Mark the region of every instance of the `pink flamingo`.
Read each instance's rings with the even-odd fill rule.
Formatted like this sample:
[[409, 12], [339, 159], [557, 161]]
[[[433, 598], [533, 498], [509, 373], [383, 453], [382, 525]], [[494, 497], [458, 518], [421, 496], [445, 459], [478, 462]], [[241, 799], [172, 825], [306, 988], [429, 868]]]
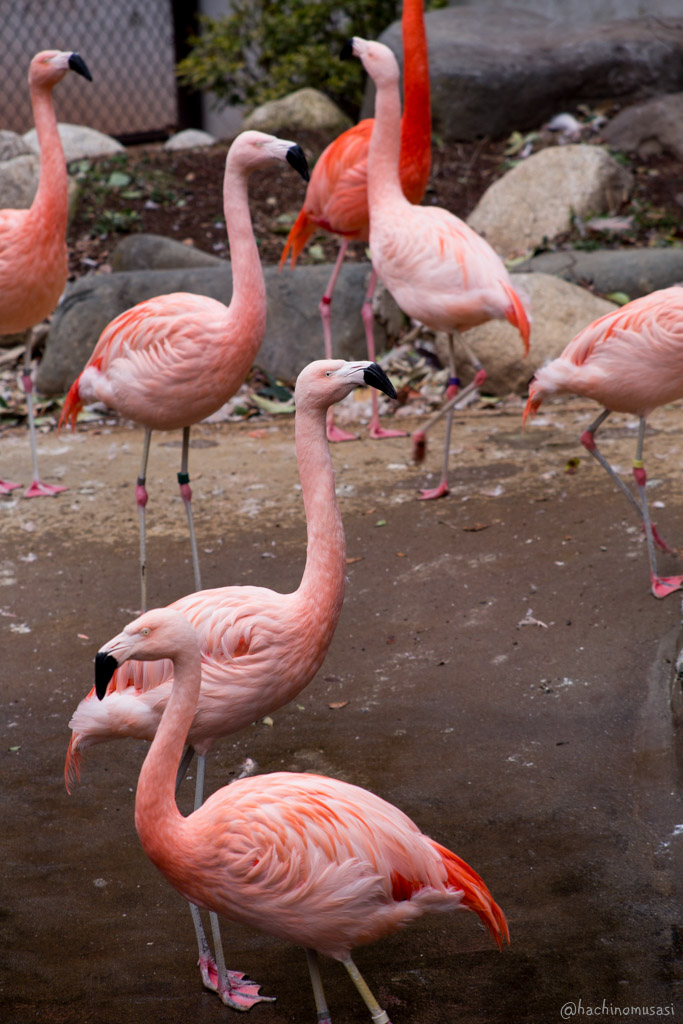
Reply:
[[[557, 393], [573, 393], [596, 400], [605, 408], [581, 436], [581, 443], [609, 474], [635, 509], [644, 526], [647, 541], [652, 591], [655, 597], [661, 598], [683, 587], [683, 576], [661, 578], [656, 570], [655, 543], [667, 552], [671, 550], [660, 537], [650, 518], [646, 494], [646, 473], [643, 460], [643, 447], [647, 417], [657, 407], [683, 398], [683, 287], [670, 287], [637, 299], [598, 319], [578, 333], [559, 357], [537, 371], [531, 383], [522, 422], [536, 413], [545, 397]], [[640, 497], [638, 501], [598, 448], [594, 438], [597, 430], [613, 411], [636, 414], [640, 419], [633, 473]]]
[[[395, 398], [395, 391], [382, 369], [372, 362], [316, 361], [300, 372], [296, 386], [296, 448], [308, 533], [306, 563], [299, 589], [283, 595], [261, 587], [235, 586], [201, 591], [174, 602], [170, 608], [183, 614], [198, 632], [202, 650], [202, 681], [196, 713], [188, 731], [189, 755], [182, 764], [185, 771], [194, 749], [200, 755], [195, 806], [201, 806], [205, 756], [219, 737], [233, 733], [288, 703], [312, 680], [324, 660], [342, 608], [346, 571], [344, 530], [335, 494], [333, 468], [325, 434], [325, 418], [328, 406], [343, 399], [356, 385], [366, 383]], [[102, 701], [93, 700], [94, 691], [81, 701], [69, 724], [73, 732], [66, 757], [65, 778], [67, 790], [79, 772], [82, 751], [91, 745], [128, 736], [152, 740], [172, 691], [174, 675], [172, 662], [168, 660], [151, 665], [139, 664], [117, 671]], [[212, 961], [196, 907], [193, 913], [198, 941], [200, 967], [205, 986], [217, 990], [224, 1003], [243, 1010], [259, 1000], [257, 984], [242, 981], [239, 972], [226, 972], [217, 936], [217, 965]]]
[[266, 321], [266, 287], [248, 207], [248, 176], [252, 171], [278, 160], [289, 162], [307, 181], [308, 170], [304, 154], [297, 144], [258, 132], [246, 131], [235, 138], [226, 158], [223, 195], [233, 277], [233, 294], [228, 306], [209, 297], [187, 293], [175, 293], [151, 298], [120, 314], [104, 329], [89, 360], [68, 393], [59, 426], [70, 420], [73, 427], [82, 405], [99, 401], [145, 427], [142, 464], [136, 490], [140, 529], [141, 605], [146, 608], [145, 507], [149, 498], [144, 484], [152, 430], [183, 429], [183, 445], [178, 482], [187, 513], [196, 589], [202, 589], [193, 521], [188, 469], [190, 426], [215, 412], [239, 389], [252, 365], [264, 336]]
[[[30, 210], [0, 209], [0, 334], [10, 334], [27, 330], [44, 320], [56, 307], [67, 281], [68, 265], [66, 238], [68, 207], [67, 171], [53, 103], [52, 90], [70, 69], [92, 82], [92, 76], [79, 53], [47, 50], [34, 55], [29, 68], [29, 87], [34, 120], [40, 152], [40, 171], [38, 188]], [[31, 345], [26, 343], [22, 381], [26, 396], [33, 472], [33, 481], [23, 494], [27, 498], [56, 495], [67, 488], [42, 482], [38, 470], [33, 403], [33, 387], [31, 375]], [[0, 480], [0, 494], [6, 494], [21, 484]]]
[[202, 654], [197, 634], [184, 616], [171, 609], [158, 609], [141, 616], [101, 648], [96, 657], [96, 693], [105, 697], [112, 674], [128, 659], [172, 659], [174, 687], [140, 774], [135, 801], [135, 823], [144, 851], [177, 891], [197, 904], [307, 950], [318, 1021], [331, 1024], [317, 963], [317, 952], [343, 962], [377, 1024], [389, 1024], [388, 1014], [381, 1009], [351, 958], [351, 948], [377, 940], [428, 912], [466, 909], [476, 913], [500, 948], [509, 935], [506, 919], [481, 878], [462, 859], [427, 836], [399, 809], [360, 787], [317, 775], [282, 772], [238, 780], [214, 793], [191, 815], [183, 818], [176, 805], [173, 779], [188, 729], [192, 730], [202, 678]]
[[[358, 56], [376, 85], [375, 119], [368, 156], [368, 197], [370, 212], [370, 250], [373, 268], [405, 314], [433, 329], [449, 332], [451, 374], [450, 389], [457, 387], [452, 331], [463, 331], [494, 318], [506, 319], [519, 330], [528, 352], [529, 322], [523, 303], [515, 291], [503, 263], [486, 241], [450, 212], [433, 206], [413, 206], [404, 196], [399, 180], [400, 120], [399, 68], [393, 52], [382, 44], [355, 37], [343, 48], [342, 57]], [[441, 481], [435, 489], [421, 491], [422, 499], [438, 498], [448, 493], [447, 473], [453, 408], [448, 413], [443, 467]], [[413, 436], [417, 456], [425, 451], [425, 430]], [[478, 371], [474, 386], [479, 386], [485, 375], [479, 362], [472, 356]]]
[[[310, 236], [321, 229], [341, 236], [342, 240], [335, 265], [319, 306], [323, 327], [326, 359], [332, 357], [331, 326], [331, 303], [334, 290], [350, 240], [367, 241], [369, 236], [369, 216], [367, 192], [367, 159], [373, 119], [365, 119], [341, 135], [328, 146], [315, 164], [302, 208], [291, 230], [281, 257], [280, 266], [284, 264], [290, 250], [292, 268]], [[431, 117], [428, 55], [423, 13], [423, 0], [403, 0], [402, 31], [404, 62], [404, 115], [401, 121], [400, 168], [401, 186], [410, 203], [420, 203], [427, 187], [431, 166]], [[369, 360], [375, 360], [372, 302], [378, 276], [373, 266], [362, 310]], [[369, 434], [375, 439], [405, 435], [402, 431], [383, 429], [380, 424], [377, 397], [373, 392]], [[355, 440], [357, 435], [342, 430], [334, 424], [333, 413], [328, 412], [328, 440], [333, 441]]]

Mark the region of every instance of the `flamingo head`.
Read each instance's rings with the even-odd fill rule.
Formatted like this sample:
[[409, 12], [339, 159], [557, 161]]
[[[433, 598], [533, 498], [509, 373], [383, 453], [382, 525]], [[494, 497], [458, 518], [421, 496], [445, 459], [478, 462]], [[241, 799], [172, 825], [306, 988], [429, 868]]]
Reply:
[[50, 88], [57, 84], [70, 69], [92, 82], [92, 76], [82, 57], [78, 53], [66, 51], [50, 50], [44, 50], [35, 55], [31, 61], [29, 73], [29, 84], [33, 86], [42, 86]]
[[295, 402], [298, 409], [305, 407], [314, 407], [326, 409], [345, 398], [357, 385], [364, 385], [376, 388], [391, 398], [397, 398], [396, 392], [385, 372], [377, 363], [368, 361], [349, 362], [342, 360], [318, 360], [307, 365], [298, 376], [295, 389]]
[[399, 77], [399, 70], [398, 63], [394, 54], [390, 48], [379, 42], [366, 40], [360, 37], [354, 37], [345, 43], [340, 55], [341, 59], [349, 59], [354, 56], [360, 59], [366, 71], [378, 86], [389, 83], [398, 83]]
[[276, 160], [289, 163], [301, 176], [307, 182], [310, 176], [307, 161], [302, 149], [297, 143], [258, 131], [248, 130], [239, 134], [232, 144], [227, 158], [228, 164], [238, 164], [250, 171], [258, 167], [264, 166]]
[[147, 661], [168, 658], [174, 659], [188, 653], [199, 661], [200, 654], [199, 643], [196, 632], [185, 616], [171, 608], [158, 608], [145, 613], [129, 624], [99, 650], [95, 658], [95, 691], [98, 698], [102, 700], [114, 673], [121, 664], [130, 659]]

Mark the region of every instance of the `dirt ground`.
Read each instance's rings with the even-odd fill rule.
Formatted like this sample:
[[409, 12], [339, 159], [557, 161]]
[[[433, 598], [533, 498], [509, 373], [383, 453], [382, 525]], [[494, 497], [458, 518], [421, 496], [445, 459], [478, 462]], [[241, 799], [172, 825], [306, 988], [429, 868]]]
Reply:
[[[437, 431], [424, 467], [411, 466], [408, 439], [335, 445], [333, 455], [348, 544], [348, 588], [340, 625], [321, 673], [294, 704], [218, 745], [208, 761], [207, 790], [228, 783], [248, 756], [262, 772], [284, 769], [323, 772], [365, 786], [400, 806], [428, 833], [466, 858], [484, 877], [509, 918], [512, 946], [498, 954], [472, 915], [432, 917], [357, 953], [357, 962], [395, 1023], [548, 1024], [604, 1006], [603, 1016], [631, 1006], [676, 1019], [683, 1013], [680, 766], [671, 699], [681, 617], [678, 595], [659, 602], [649, 595], [645, 548], [638, 524], [603, 472], [584, 457], [577, 438], [596, 408], [578, 400], [554, 406], [522, 435], [520, 401], [458, 414], [451, 496], [438, 502], [418, 503], [415, 491], [441, 463]], [[133, 824], [134, 787], [146, 745], [125, 740], [86, 751], [81, 782], [68, 797], [62, 780], [70, 714], [91, 684], [96, 649], [134, 616], [139, 601], [135, 488], [142, 433], [128, 424], [103, 423], [39, 438], [43, 476], [70, 486], [56, 499], [1, 498], [0, 610], [3, 791], [0, 1019], [9, 1024], [145, 1024], [149, 1020], [203, 1024], [237, 1018], [200, 984], [191, 919], [183, 901], [146, 860]], [[305, 557], [305, 531], [289, 417], [195, 428], [191, 465], [204, 586], [255, 582], [286, 591], [297, 587]], [[193, 589], [183, 510], [175, 484], [180, 439], [159, 434], [152, 446], [148, 484], [150, 602], [162, 605]], [[256, 1006], [248, 1019], [266, 1024], [315, 1020], [303, 951], [227, 923], [223, 929], [228, 963], [257, 979], [278, 1002]], [[657, 523], [670, 542], [682, 541], [681, 408], [655, 413], [646, 443]], [[334, 1022], [367, 1020], [367, 1013], [339, 964], [324, 962], [323, 975]], [[636, 439], [632, 422], [615, 416], [603, 429], [604, 452], [627, 472]], [[28, 483], [28, 445], [25, 427], [3, 434], [1, 475]], [[674, 556], [662, 556], [662, 572], [681, 570]], [[578, 454], [577, 472], [564, 471]]]

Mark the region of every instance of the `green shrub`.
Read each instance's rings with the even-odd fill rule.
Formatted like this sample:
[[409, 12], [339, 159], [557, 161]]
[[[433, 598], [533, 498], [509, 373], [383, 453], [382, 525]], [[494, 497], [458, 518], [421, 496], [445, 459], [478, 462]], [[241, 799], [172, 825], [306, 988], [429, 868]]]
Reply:
[[[305, 86], [312, 86], [323, 91], [354, 119], [358, 116], [363, 94], [363, 71], [359, 61], [339, 61], [342, 44], [352, 35], [374, 39], [400, 14], [398, 0], [233, 0], [231, 14], [221, 19], [202, 16], [202, 35], [189, 39], [193, 50], [178, 64], [177, 73], [182, 84], [194, 90], [211, 90], [222, 105], [242, 103], [251, 108]], [[438, 0], [426, 6], [443, 6], [444, 0]]]

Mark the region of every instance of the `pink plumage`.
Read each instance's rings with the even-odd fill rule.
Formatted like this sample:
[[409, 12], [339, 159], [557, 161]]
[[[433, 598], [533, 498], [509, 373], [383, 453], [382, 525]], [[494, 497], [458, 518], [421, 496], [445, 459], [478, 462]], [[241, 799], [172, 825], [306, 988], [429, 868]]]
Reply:
[[[639, 298], [589, 324], [569, 343], [561, 355], [537, 371], [530, 385], [523, 421], [536, 412], [545, 398], [553, 394], [572, 393], [593, 399], [604, 406], [604, 410], [583, 434], [580, 441], [607, 471], [643, 521], [647, 539], [652, 591], [658, 598], [682, 588], [683, 576], [660, 577], [656, 568], [655, 544], [669, 551], [650, 519], [645, 487], [646, 475], [643, 460], [643, 446], [647, 416], [657, 407], [683, 398], [683, 287], [675, 286]], [[599, 450], [595, 441], [595, 433], [612, 411], [631, 413], [639, 417], [640, 423], [633, 473], [640, 497], [639, 503]]]
[[[174, 773], [201, 686], [199, 639], [187, 619], [172, 609], [158, 609], [139, 618], [101, 649], [97, 657], [97, 693], [103, 693], [112, 670], [128, 658], [171, 658], [174, 665], [174, 690], [140, 774], [136, 798], [135, 823], [146, 854], [185, 898], [244, 924], [344, 962], [376, 1021], [389, 1021], [358, 974], [350, 954], [353, 947], [376, 940], [430, 911], [474, 910], [499, 946], [509, 938], [506, 920], [480, 876], [461, 859], [428, 837], [400, 810], [366, 790], [338, 780], [308, 774], [280, 773], [239, 780], [214, 794], [188, 818], [179, 814], [174, 795]], [[320, 1022], [330, 1020], [317, 968], [309, 958]]]

